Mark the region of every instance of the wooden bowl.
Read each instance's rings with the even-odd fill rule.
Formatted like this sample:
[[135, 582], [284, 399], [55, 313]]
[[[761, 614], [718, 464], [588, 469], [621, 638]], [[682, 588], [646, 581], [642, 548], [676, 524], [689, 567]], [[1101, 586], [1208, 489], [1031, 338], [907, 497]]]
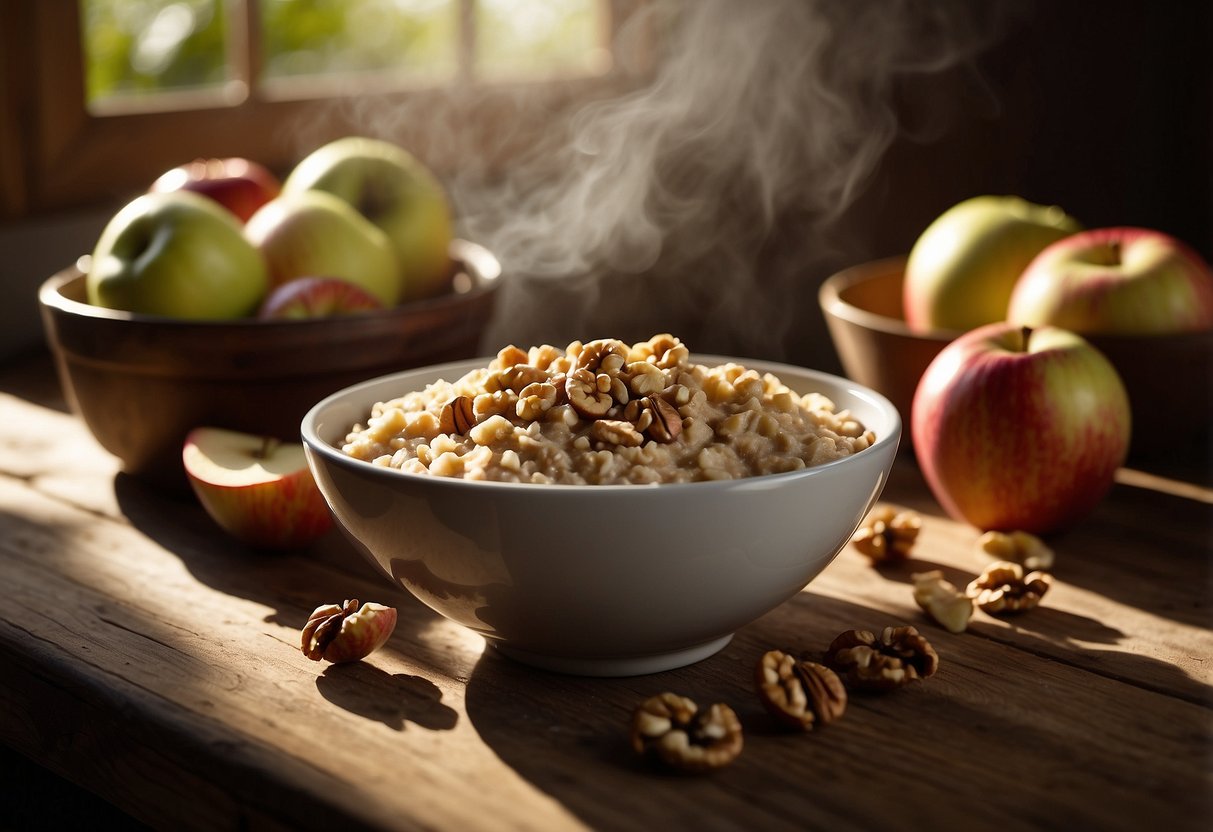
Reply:
[[156, 483], [179, 487], [186, 484], [180, 452], [187, 432], [196, 426], [211, 425], [299, 441], [301, 420], [311, 406], [330, 393], [361, 380], [409, 368], [479, 355], [479, 339], [492, 313], [501, 269], [493, 253], [473, 243], [456, 239], [450, 248], [455, 275], [451, 294], [384, 310], [322, 319], [270, 321], [243, 319], [219, 322], [178, 320], [105, 309], [85, 303], [84, 273], [75, 265], [48, 278], [38, 292], [44, 328], [69, 405], [80, 415], [100, 445], [120, 459], [123, 471]]
[[[906, 257], [897, 257], [860, 264], [829, 277], [820, 288], [819, 300], [833, 342], [847, 376], [882, 393], [894, 403], [908, 426], [915, 387], [929, 363], [960, 332], [939, 330], [924, 334], [913, 333], [905, 323], [902, 305], [902, 288]], [[1173, 455], [1177, 445], [1195, 442], [1213, 427], [1213, 331], [1169, 336], [1083, 335], [1115, 365], [1129, 394], [1133, 419], [1132, 455], [1139, 457]], [[907, 428], [904, 444], [909, 447], [913, 440]]]

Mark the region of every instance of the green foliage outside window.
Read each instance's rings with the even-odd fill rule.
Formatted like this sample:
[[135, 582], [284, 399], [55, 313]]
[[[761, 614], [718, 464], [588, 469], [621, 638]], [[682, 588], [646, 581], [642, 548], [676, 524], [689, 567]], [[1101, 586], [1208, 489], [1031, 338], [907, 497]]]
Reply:
[[[250, 0], [257, 3], [261, 21], [263, 72], [267, 79], [380, 71], [397, 72], [408, 77], [449, 78], [457, 72], [459, 29], [458, 0]], [[87, 70], [86, 89], [89, 102], [120, 96], [219, 86], [230, 80], [227, 55], [227, 10], [225, 0], [80, 0]], [[489, 76], [508, 72], [592, 71], [601, 57], [597, 42], [598, 0], [477, 0], [475, 15], [478, 73]]]

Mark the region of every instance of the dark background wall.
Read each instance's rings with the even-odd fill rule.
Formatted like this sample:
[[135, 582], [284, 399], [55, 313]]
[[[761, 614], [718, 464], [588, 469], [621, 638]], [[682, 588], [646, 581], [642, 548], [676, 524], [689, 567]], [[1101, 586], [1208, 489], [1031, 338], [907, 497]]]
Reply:
[[702, 352], [777, 359], [833, 371], [840, 369], [817, 302], [818, 287], [833, 271], [868, 260], [907, 253], [925, 226], [954, 203], [978, 194], [1016, 194], [1035, 202], [1060, 205], [1087, 226], [1136, 225], [1168, 231], [1213, 258], [1213, 4], [1204, 2], [980, 0], [998, 16], [997, 36], [970, 60], [940, 71], [911, 74], [899, 79], [892, 99], [900, 131], [854, 201], [827, 230], [813, 224], [813, 218], [791, 211], [780, 216], [754, 256], [757, 262], [743, 292], [721, 286], [729, 271], [707, 257], [689, 266], [658, 263], [649, 275], [610, 276], [595, 283], [541, 283], [507, 299], [490, 341], [566, 343], [566, 339], [613, 336], [631, 340], [669, 329]]

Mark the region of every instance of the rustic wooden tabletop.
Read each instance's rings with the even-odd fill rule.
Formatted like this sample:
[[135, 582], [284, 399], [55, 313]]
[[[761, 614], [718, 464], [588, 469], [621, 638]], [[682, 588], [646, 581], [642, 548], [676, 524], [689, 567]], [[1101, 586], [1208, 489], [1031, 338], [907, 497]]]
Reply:
[[[1204, 456], [1187, 455], [1180, 478], [1125, 468], [1112, 492], [1085, 523], [1050, 541], [1056, 552], [1055, 582], [1040, 607], [1011, 620], [976, 613], [968, 631], [955, 636], [926, 620], [911, 597], [910, 573], [936, 568], [961, 586], [981, 570], [976, 531], [942, 516], [909, 457], [899, 458], [882, 502], [919, 511], [925, 522], [909, 563], [879, 569], [850, 547], [798, 596], [744, 630], [719, 654], [688, 668], [643, 677], [591, 680], [539, 672], [500, 657], [481, 637], [446, 621], [377, 576], [335, 533], [307, 552], [271, 556], [246, 550], [222, 534], [189, 496], [164, 493], [126, 476], [64, 407], [48, 360], [36, 355], [0, 370], [0, 743], [151, 826], [175, 829], [954, 829], [1208, 829], [1213, 817], [1213, 493]], [[752, 666], [767, 648], [818, 653], [842, 630], [911, 622], [931, 640], [942, 661], [934, 678], [885, 695], [854, 696], [843, 720], [808, 734], [782, 732], [765, 713], [752, 686]], [[745, 748], [734, 764], [706, 776], [670, 775], [634, 755], [628, 744], [629, 715], [640, 700], [666, 690], [735, 708], [746, 732]], [[298, 650], [298, 632], [315, 605], [352, 597], [397, 606], [400, 622], [387, 647], [358, 664], [335, 666], [308, 661]], [[0, 808], [22, 800], [23, 782], [7, 779]]]

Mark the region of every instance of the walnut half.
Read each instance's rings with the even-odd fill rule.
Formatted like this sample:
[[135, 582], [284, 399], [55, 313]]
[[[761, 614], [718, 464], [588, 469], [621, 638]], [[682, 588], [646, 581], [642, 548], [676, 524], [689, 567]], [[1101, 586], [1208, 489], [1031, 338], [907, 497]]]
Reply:
[[349, 599], [340, 605], [330, 604], [319, 606], [312, 612], [301, 633], [301, 650], [307, 658], [317, 661], [322, 659], [335, 663], [358, 661], [381, 647], [393, 633], [397, 619], [396, 609], [372, 602], [362, 604], [356, 599]]
[[740, 754], [743, 746], [742, 728], [736, 713], [727, 705], [718, 702], [702, 710], [689, 698], [666, 692], [647, 699], [633, 713], [631, 739], [636, 753], [654, 757], [673, 769], [689, 772], [707, 772], [728, 765]]
[[845, 687], [835, 672], [821, 664], [809, 661], [799, 661], [789, 654], [779, 650], [770, 650], [761, 657], [756, 668], [756, 680], [760, 699], [768, 711], [783, 724], [809, 732], [816, 724], [824, 725], [840, 719], [846, 711], [847, 699]]
[[912, 511], [900, 511], [890, 506], [878, 506], [869, 513], [863, 524], [852, 537], [852, 545], [875, 562], [906, 560], [915, 543], [922, 526], [921, 517]]
[[862, 691], [887, 691], [931, 676], [937, 671], [939, 662], [937, 653], [914, 626], [884, 627], [879, 636], [867, 630], [849, 630], [837, 636], [827, 649], [823, 662], [836, 671], [848, 687]]
[[999, 615], [1019, 613], [1037, 606], [1053, 580], [1048, 573], [1039, 570], [1026, 573], [1020, 564], [1007, 561], [997, 561], [988, 565], [982, 574], [968, 585], [967, 592], [981, 610], [992, 615]]
[[986, 557], [995, 561], [1008, 561], [1021, 564], [1027, 571], [1046, 570], [1053, 568], [1055, 557], [1054, 552], [1038, 536], [1022, 531], [1003, 532], [997, 531], [990, 531], [983, 534], [978, 541], [978, 548]]

